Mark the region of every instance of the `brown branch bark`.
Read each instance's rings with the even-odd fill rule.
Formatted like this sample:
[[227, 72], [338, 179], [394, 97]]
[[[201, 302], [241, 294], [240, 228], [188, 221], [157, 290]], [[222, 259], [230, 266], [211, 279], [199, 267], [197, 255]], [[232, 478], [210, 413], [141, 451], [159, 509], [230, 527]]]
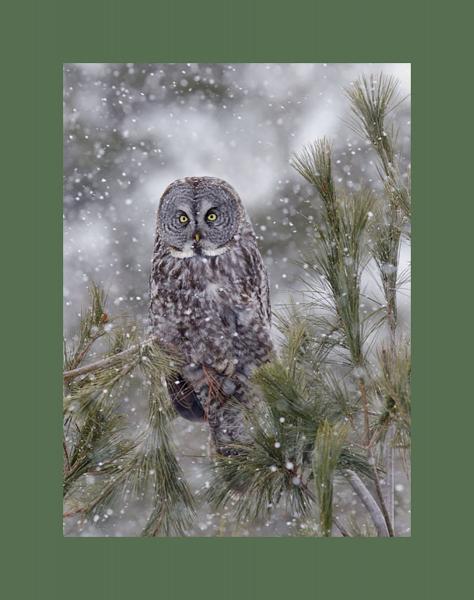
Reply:
[[145, 347], [156, 340], [156, 337], [150, 337], [143, 342], [133, 345], [123, 351], [86, 365], [70, 370], [63, 371], [63, 378], [65, 382], [83, 375], [105, 368], [112, 366], [115, 362], [119, 361], [125, 357], [132, 354], [138, 350]]
[[347, 468], [344, 472], [351, 486], [358, 496], [370, 515], [377, 531], [378, 535], [381, 537], [389, 537], [390, 533], [387, 527], [386, 521], [379, 506], [370, 492], [357, 474], [353, 471]]
[[385, 521], [389, 536], [393, 537], [394, 533], [392, 524], [385, 502], [381, 487], [374, 455], [372, 451], [369, 421], [369, 410], [367, 392], [364, 379], [361, 377], [359, 380], [359, 388], [363, 402], [364, 414], [364, 421], [366, 434], [367, 452], [368, 460], [372, 467], [374, 475], [374, 483], [381, 510]]

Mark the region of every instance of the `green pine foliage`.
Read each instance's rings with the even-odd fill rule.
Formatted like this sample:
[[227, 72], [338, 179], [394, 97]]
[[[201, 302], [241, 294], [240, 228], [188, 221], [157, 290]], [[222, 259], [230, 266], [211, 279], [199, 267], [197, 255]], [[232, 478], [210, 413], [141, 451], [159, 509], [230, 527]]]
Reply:
[[328, 537], [331, 536], [333, 524], [333, 496], [334, 478], [348, 433], [349, 428], [347, 423], [337, 422], [333, 425], [326, 419], [318, 429], [316, 439], [313, 455], [313, 471], [315, 479], [319, 508], [320, 528], [322, 536]]
[[[194, 501], [177, 461], [170, 429], [174, 414], [162, 382], [165, 377], [171, 375], [179, 362], [178, 358], [165, 354], [152, 338], [138, 343], [135, 327], [118, 320], [111, 320], [105, 311], [105, 295], [95, 284], [90, 284], [90, 308], [81, 316], [78, 340], [76, 347], [65, 349], [64, 447], [64, 492], [67, 517], [81, 513], [83, 519], [93, 519], [114, 502], [141, 498], [152, 489], [153, 505], [142, 535], [184, 535], [194, 516]], [[140, 384], [149, 393], [149, 412], [146, 427], [139, 435], [130, 438], [120, 410], [120, 402], [132, 379], [140, 377]], [[108, 344], [108, 349], [103, 352], [100, 360], [83, 365], [95, 343], [100, 339]], [[90, 474], [99, 482], [90, 491], [89, 486], [82, 486], [83, 476]]]

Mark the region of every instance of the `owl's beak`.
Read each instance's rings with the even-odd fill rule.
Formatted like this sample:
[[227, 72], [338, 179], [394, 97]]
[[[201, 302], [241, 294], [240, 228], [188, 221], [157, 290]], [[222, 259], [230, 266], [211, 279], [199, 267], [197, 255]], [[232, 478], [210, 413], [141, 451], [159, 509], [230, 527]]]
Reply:
[[198, 232], [196, 232], [194, 236], [195, 241], [198, 242], [199, 242], [201, 238], [201, 234]]

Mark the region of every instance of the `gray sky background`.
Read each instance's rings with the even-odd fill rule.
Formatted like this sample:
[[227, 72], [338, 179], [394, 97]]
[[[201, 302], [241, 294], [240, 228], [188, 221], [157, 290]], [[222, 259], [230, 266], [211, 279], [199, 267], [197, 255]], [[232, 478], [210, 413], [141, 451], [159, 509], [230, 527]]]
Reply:
[[[212, 175], [228, 180], [240, 194], [253, 220], [272, 281], [272, 293], [279, 300], [286, 298], [295, 280], [292, 262], [304, 244], [305, 230], [292, 223], [292, 217], [305, 212], [302, 202], [308, 195], [303, 182], [288, 164], [291, 154], [319, 137], [328, 136], [335, 146], [337, 183], [343, 187], [354, 188], [368, 181], [378, 184], [369, 149], [347, 126], [348, 104], [342, 90], [362, 74], [379, 73], [392, 74], [399, 79], [401, 97], [410, 93], [410, 64], [341, 64], [122, 65], [94, 64], [65, 65], [64, 84], [64, 261], [65, 331], [69, 331], [80, 307], [86, 300], [86, 283], [90, 277], [107, 287], [111, 299], [120, 309], [146, 319], [148, 277], [157, 205], [163, 189], [174, 179], [194, 175]], [[399, 123], [401, 147], [409, 158], [409, 104], [407, 100]]]

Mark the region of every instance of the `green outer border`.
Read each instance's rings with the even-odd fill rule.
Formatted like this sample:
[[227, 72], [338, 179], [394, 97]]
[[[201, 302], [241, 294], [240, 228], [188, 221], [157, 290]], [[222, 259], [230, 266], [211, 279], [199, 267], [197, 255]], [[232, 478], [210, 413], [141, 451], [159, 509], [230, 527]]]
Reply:
[[[1, 94], [8, 104], [2, 114], [9, 141], [1, 145], [5, 160], [14, 157], [4, 198], [3, 253], [8, 288], [4, 295], [6, 324], [11, 340], [1, 348], [12, 364], [4, 382], [3, 423], [7, 457], [12, 467], [11, 484], [4, 487], [3, 536], [9, 535], [8, 598], [115, 598], [144, 597], [147, 592], [163, 598], [284, 598], [303, 593], [341, 597], [382, 598], [447, 596], [454, 582], [445, 575], [446, 561], [434, 544], [442, 541], [451, 552], [455, 533], [463, 532], [462, 519], [468, 519], [467, 500], [455, 497], [456, 509], [448, 514], [449, 487], [446, 474], [461, 482], [460, 465], [446, 457], [446, 445], [461, 453], [469, 420], [456, 421], [456, 432], [444, 431], [441, 445], [434, 446], [434, 427], [446, 420], [440, 409], [444, 400], [462, 399], [456, 379], [435, 377], [446, 370], [442, 347], [454, 347], [459, 354], [457, 373], [469, 372], [459, 333], [464, 331], [462, 313], [467, 311], [470, 294], [455, 295], [445, 281], [454, 282], [455, 266], [446, 254], [446, 240], [460, 255], [469, 251], [467, 243], [472, 205], [462, 207], [463, 220], [456, 218], [460, 211], [443, 211], [444, 203], [462, 198], [457, 177], [447, 175], [456, 121], [466, 114], [471, 95], [459, 95], [457, 109], [444, 121], [438, 112], [460, 85], [459, 72], [446, 47], [462, 55], [470, 18], [453, 24], [429, 2], [367, 0], [322, 2], [273, 0], [130, 2], [107, 0], [18, 2], [3, 21], [9, 31], [1, 40], [11, 82]], [[177, 62], [181, 61], [238, 62], [413, 62], [414, 177], [414, 397], [413, 538], [392, 540], [248, 539], [63, 539], [61, 529], [60, 475], [61, 471], [60, 412], [61, 317], [62, 195], [61, 84], [62, 62]], [[447, 326], [433, 320], [455, 302], [458, 309]], [[460, 172], [469, 170], [467, 142], [465, 155], [455, 150]], [[456, 561], [459, 575], [468, 562], [459, 555]], [[436, 237], [435, 228], [443, 226], [443, 237]], [[440, 150], [442, 135], [450, 145]], [[452, 14], [460, 1], [449, 3]], [[22, 157], [32, 158], [28, 169]], [[453, 511], [462, 517], [457, 525]]]

